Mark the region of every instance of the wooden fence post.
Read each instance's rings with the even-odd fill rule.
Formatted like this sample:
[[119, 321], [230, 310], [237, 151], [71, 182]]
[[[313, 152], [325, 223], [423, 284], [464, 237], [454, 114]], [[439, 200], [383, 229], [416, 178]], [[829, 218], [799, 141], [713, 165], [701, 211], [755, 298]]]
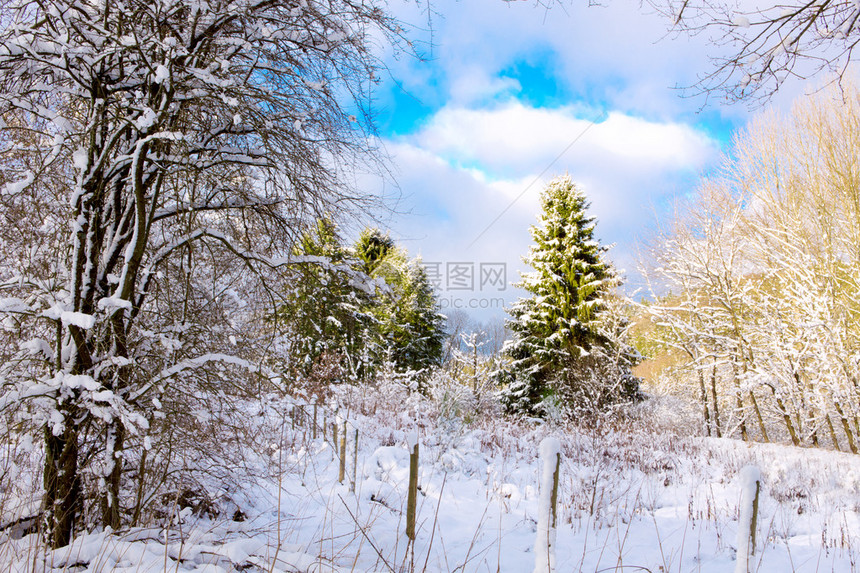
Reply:
[[356, 489], [357, 473], [358, 447], [358, 443], [359, 435], [357, 427], [354, 431], [354, 452], [352, 474], [352, 480], [351, 484], [350, 491], [354, 493]]
[[407, 504], [406, 529], [406, 534], [410, 541], [414, 541], [416, 536], [416, 522], [417, 498], [419, 444], [416, 435], [410, 440], [412, 444], [412, 450], [410, 453], [410, 463]]
[[750, 556], [755, 555], [756, 545], [756, 535], [758, 516], [758, 510], [761, 481], [761, 471], [756, 467], [751, 465], [743, 468], [740, 473], [741, 490], [741, 501], [737, 541], [737, 556], [735, 573], [748, 573], [750, 568], [749, 564]]
[[332, 424], [333, 447], [336, 456], [337, 455], [338, 449], [338, 425], [336, 419]]
[[339, 483], [343, 484], [345, 478], [346, 456], [347, 428], [347, 423], [344, 419], [339, 446], [340, 456], [338, 478]]
[[312, 435], [312, 439], [317, 440], [317, 420], [318, 406], [317, 402], [314, 402], [313, 407], [313, 420]]
[[546, 437], [540, 444], [540, 456], [542, 463], [542, 469], [540, 479], [540, 488], [537, 531], [535, 546], [535, 564], [534, 573], [552, 573], [555, 569], [555, 555], [558, 493], [561, 455], [561, 444], [556, 438]]

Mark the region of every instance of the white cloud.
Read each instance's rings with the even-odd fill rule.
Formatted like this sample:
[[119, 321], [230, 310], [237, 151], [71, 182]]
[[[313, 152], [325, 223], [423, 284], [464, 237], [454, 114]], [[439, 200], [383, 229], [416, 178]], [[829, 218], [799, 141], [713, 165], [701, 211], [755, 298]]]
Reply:
[[493, 109], [473, 109], [446, 107], [436, 114], [420, 132], [409, 138], [415, 144], [450, 160], [465, 164], [476, 163], [488, 170], [512, 173], [530, 170], [539, 172], [569, 147], [571, 151], [565, 160], [576, 164], [588, 164], [606, 157], [632, 162], [653, 170], [696, 168], [715, 152], [715, 144], [707, 136], [689, 126], [677, 123], [658, 123], [615, 112], [594, 121], [576, 116], [571, 108], [543, 109], [527, 107], [518, 102], [511, 102]]
[[[667, 33], [672, 26], [671, 19], [644, 12], [639, 4], [619, 1], [589, 6], [590, 2], [550, 3], [552, 9], [544, 9], [531, 2], [436, 0], [430, 19], [420, 6], [407, 3], [392, 6], [401, 18], [417, 23], [412, 35], [426, 42], [417, 48], [427, 57], [423, 60], [404, 58], [391, 61], [392, 71], [407, 91], [423, 99], [467, 105], [487, 95], [483, 89], [472, 89], [471, 83], [486, 84], [516, 62], [529, 61], [539, 67], [546, 67], [549, 77], [574, 98], [650, 117], [675, 117], [680, 113], [693, 114], [706, 102], [704, 97], [685, 99], [674, 88], [694, 85], [701, 75], [712, 70], [711, 57], [719, 55], [718, 50], [705, 35], [694, 37]], [[734, 107], [719, 110], [732, 116], [745, 114], [745, 109]]]
[[[589, 8], [589, 2], [551, 3], [553, 10], [544, 10], [532, 3], [497, 0], [436, 0], [431, 18], [424, 3], [394, 3], [398, 15], [417, 25], [413, 36], [428, 42], [418, 48], [427, 58], [387, 58], [398, 89], [380, 93], [377, 108], [399, 120], [397, 133], [412, 132], [386, 144], [394, 156], [403, 197], [398, 207], [412, 213], [394, 221], [394, 230], [414, 254], [422, 253], [426, 261], [507, 261], [510, 280], [516, 280], [515, 269], [531, 243], [527, 229], [536, 219], [540, 189], [550, 177], [568, 171], [590, 197], [592, 214], [598, 218], [597, 232], [603, 243], [617, 243], [611, 258], [633, 274], [636, 266], [634, 239], [646, 235], [655, 218], [664, 213], [672, 197], [689, 193], [696, 184], [698, 175], [716, 162], [720, 149], [705, 126], [724, 139], [728, 130], [746, 120], [749, 111], [742, 106], [721, 106], [718, 98], [684, 97], [675, 87], [691, 86], [713, 67], [710, 58], [721, 55], [705, 34], [694, 38], [666, 34], [672, 21], [643, 13], [639, 4], [616, 1]], [[798, 90], [796, 82], [776, 98], [784, 103]], [[398, 111], [394, 106], [403, 99], [401, 89], [413, 97]]]

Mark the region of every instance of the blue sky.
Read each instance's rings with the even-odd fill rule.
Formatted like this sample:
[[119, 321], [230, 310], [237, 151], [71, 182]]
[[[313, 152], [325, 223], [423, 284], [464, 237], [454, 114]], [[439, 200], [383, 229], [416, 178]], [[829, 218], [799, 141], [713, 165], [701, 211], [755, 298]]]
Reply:
[[[516, 281], [530, 243], [528, 227], [537, 220], [539, 191], [552, 177], [568, 172], [591, 200], [591, 214], [598, 218], [597, 235], [604, 244], [614, 244], [609, 257], [628, 274], [628, 293], [639, 286], [637, 246], [670, 211], [675, 199], [690, 193], [701, 175], [716, 167], [733, 134], [751, 115], [742, 105], [722, 106], [716, 98], [691, 97], [678, 87], [693, 85], [699, 75], [708, 71], [713, 48], [705, 38], [667, 35], [667, 20], [643, 13], [638, 2], [615, 0], [604, 6], [587, 7], [587, 2], [566, 3], [547, 10], [530, 2], [506, 2], [502, 0], [438, 0], [429, 16], [423, 3], [391, 3], [400, 18], [414, 26], [408, 31], [423, 58], [389, 57], [390, 77], [384, 78], [374, 103], [381, 139], [392, 160], [397, 186], [395, 212], [383, 221], [397, 240], [440, 272], [442, 307], [462, 306], [478, 319], [505, 315], [500, 307], [522, 294], [509, 286], [499, 291], [491, 281], [481, 281], [480, 271], [504, 263], [507, 282]], [[790, 85], [773, 104], [782, 106], [805, 88]], [[470, 264], [474, 276], [471, 291], [463, 280]], [[449, 270], [459, 273], [452, 282]]]

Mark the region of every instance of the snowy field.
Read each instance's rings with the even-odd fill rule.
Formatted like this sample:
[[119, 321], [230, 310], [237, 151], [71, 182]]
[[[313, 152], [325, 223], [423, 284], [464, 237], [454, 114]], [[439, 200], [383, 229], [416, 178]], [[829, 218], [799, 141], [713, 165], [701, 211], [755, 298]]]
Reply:
[[[562, 456], [558, 502], [556, 571], [735, 572], [743, 485], [740, 470], [751, 463], [760, 470], [762, 481], [755, 552], [750, 557], [749, 571], [855, 571], [860, 543], [860, 458], [853, 455], [772, 445], [748, 445], [734, 440], [684, 437], [657, 428], [647, 419], [618, 428], [579, 429], [507, 422], [451, 406], [451, 396], [433, 402], [391, 387], [378, 392], [350, 390], [328, 401], [339, 417], [327, 410], [326, 424], [346, 419], [347, 434], [343, 484], [338, 482], [340, 464], [330, 426], [313, 437], [311, 408], [299, 409], [291, 399], [268, 399], [248, 406], [248, 414], [258, 421], [260, 442], [243, 452], [238, 484], [207, 483], [217, 507], [197, 512], [191, 507], [165, 508], [165, 522], [114, 534], [102, 531], [79, 536], [70, 547], [50, 553], [38, 545], [35, 534], [21, 537], [8, 528], [0, 546], [0, 569], [14, 571], [183, 571], [394, 572], [409, 571], [530, 573], [534, 568], [541, 464], [538, 445], [547, 435], [559, 439]], [[416, 541], [411, 545], [404, 534], [409, 463], [408, 441], [417, 434], [420, 453]], [[318, 408], [318, 426], [322, 425], [325, 410]]]

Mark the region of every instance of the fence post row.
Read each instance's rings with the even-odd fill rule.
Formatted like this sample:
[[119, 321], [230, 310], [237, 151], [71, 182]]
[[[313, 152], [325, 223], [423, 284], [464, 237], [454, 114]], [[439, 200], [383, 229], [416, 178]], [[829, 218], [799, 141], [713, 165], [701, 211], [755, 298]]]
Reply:
[[[320, 408], [318, 402], [311, 404], [294, 404], [289, 413], [292, 428], [294, 432], [297, 426], [306, 428], [311, 419], [311, 415], [305, 406], [313, 406], [311, 430], [312, 439], [316, 440], [318, 436], [318, 425], [322, 430], [322, 439], [327, 442], [327, 430], [326, 407]], [[339, 416], [336, 416], [335, 421], [331, 422], [332, 437], [335, 455], [339, 458], [338, 482], [342, 484], [346, 478], [347, 462], [348, 420], [339, 420]], [[350, 489], [351, 492], [355, 492], [357, 479], [357, 467], [359, 452], [359, 429], [354, 427], [354, 442]], [[320, 415], [323, 423], [319, 424]]]

